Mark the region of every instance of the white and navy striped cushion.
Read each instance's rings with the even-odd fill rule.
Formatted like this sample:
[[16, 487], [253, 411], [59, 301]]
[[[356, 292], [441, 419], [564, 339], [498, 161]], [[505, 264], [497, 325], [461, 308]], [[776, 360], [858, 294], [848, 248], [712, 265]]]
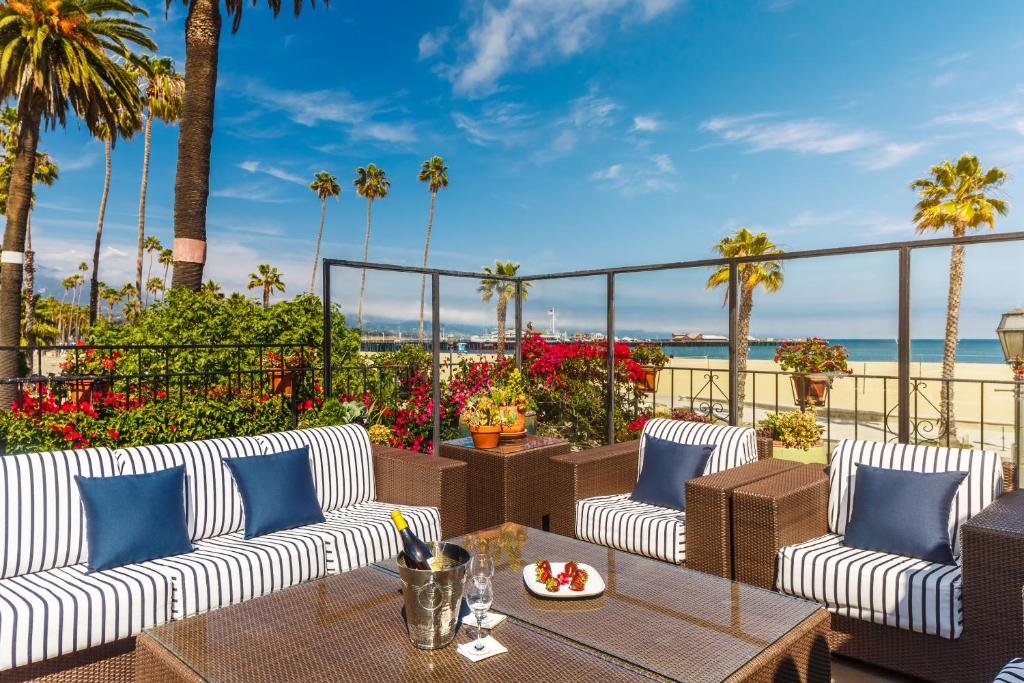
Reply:
[[143, 630], [170, 620], [171, 589], [169, 580], [156, 569], [135, 565], [87, 574], [85, 564], [79, 564], [0, 580], [0, 671], [108, 643], [139, 634]]
[[997, 675], [992, 683], [1024, 683], [1024, 658], [1016, 658], [1009, 661]]
[[170, 579], [174, 590], [172, 618], [180, 619], [241, 602], [301, 583], [328, 575], [327, 548], [323, 537], [307, 526], [297, 529], [277, 532], [252, 539], [244, 539], [241, 531], [197, 542], [195, 552], [146, 562], [144, 566], [156, 568]]
[[186, 507], [188, 527], [192, 540], [206, 539], [242, 529], [244, 519], [240, 498], [231, 475], [221, 460], [226, 457], [244, 457], [265, 454], [264, 443], [255, 437], [234, 437], [201, 441], [134, 447], [114, 451], [125, 475], [152, 472], [184, 464], [186, 476]]
[[638, 474], [643, 465], [646, 437], [651, 436], [687, 445], [717, 445], [705, 467], [704, 474], [711, 474], [757, 461], [756, 433], [753, 429], [657, 418], [648, 421], [644, 428], [640, 444]]
[[265, 445], [267, 454], [309, 446], [312, 470], [318, 497], [323, 511], [327, 512], [374, 500], [375, 492], [372, 447], [366, 430], [361, 426], [352, 424], [291, 431], [269, 434], [258, 437]]
[[677, 510], [654, 506], [630, 500], [629, 494], [588, 498], [577, 502], [575, 534], [579, 539], [633, 553], [678, 564], [685, 562], [685, 514]]
[[958, 638], [962, 632], [961, 569], [960, 565], [943, 565], [886, 553], [848, 548], [842, 544], [842, 537], [830, 534], [807, 542], [781, 549], [778, 556], [778, 573], [776, 586], [781, 592], [819, 602], [832, 612], [844, 616], [946, 638]]
[[378, 502], [366, 502], [327, 514], [325, 523], [305, 527], [323, 535], [329, 540], [329, 545], [337, 554], [339, 562], [334, 571], [348, 571], [396, 556], [402, 547], [398, 533], [388, 515], [396, 507], [401, 510], [411, 529], [421, 540], [428, 542], [441, 540], [440, 520], [438, 509], [431, 507], [410, 507]]
[[968, 475], [961, 484], [951, 506], [949, 526], [954, 558], [960, 555], [959, 527], [966, 521], [992, 503], [1001, 492], [1003, 471], [1000, 457], [994, 452], [866, 441], [843, 440], [835, 448], [830, 458], [829, 531], [843, 535], [853, 508], [857, 464], [864, 464], [877, 467], [919, 472], [967, 471]]
[[86, 559], [85, 519], [75, 475], [92, 476], [110, 476], [118, 473], [115, 458], [107, 448], [88, 449], [0, 456], [0, 529], [3, 535], [0, 539], [0, 579], [48, 569], [78, 564]]

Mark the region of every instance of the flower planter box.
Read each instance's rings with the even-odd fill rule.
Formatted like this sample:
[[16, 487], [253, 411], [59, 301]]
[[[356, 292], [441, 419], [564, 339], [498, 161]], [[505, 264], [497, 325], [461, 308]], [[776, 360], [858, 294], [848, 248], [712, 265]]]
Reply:
[[788, 460], [809, 464], [827, 464], [828, 452], [826, 444], [822, 443], [811, 447], [807, 450], [800, 448], [783, 446], [782, 442], [776, 441], [773, 444], [773, 458]]
[[291, 397], [293, 388], [293, 379], [296, 374], [294, 370], [269, 370], [267, 372], [271, 390], [273, 395], [283, 395], [289, 398]]
[[793, 390], [794, 400], [799, 407], [823, 407], [826, 403], [829, 389], [831, 385], [831, 378], [825, 374], [799, 374], [795, 373], [790, 376]]

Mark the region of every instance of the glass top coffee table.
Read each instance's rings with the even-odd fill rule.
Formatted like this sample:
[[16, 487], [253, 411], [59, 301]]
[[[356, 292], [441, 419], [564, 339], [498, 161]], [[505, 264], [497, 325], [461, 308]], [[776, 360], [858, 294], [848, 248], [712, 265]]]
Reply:
[[[401, 614], [400, 584], [393, 560], [295, 587], [255, 600], [149, 630], [138, 639], [136, 681], [373, 681], [380, 680], [581, 681], [667, 680], [672, 681], [829, 681], [830, 659], [824, 635], [828, 617], [817, 605], [708, 575], [513, 524], [506, 525], [453, 540], [468, 547], [486, 542], [496, 555], [494, 610], [510, 616], [493, 634], [510, 652], [474, 664], [457, 654], [454, 644], [436, 652], [416, 650], [408, 640]], [[608, 583], [602, 596], [576, 601], [535, 598], [523, 587], [522, 566], [542, 558], [557, 561], [573, 559], [594, 566]], [[456, 644], [472, 639], [473, 628], [461, 629]]]

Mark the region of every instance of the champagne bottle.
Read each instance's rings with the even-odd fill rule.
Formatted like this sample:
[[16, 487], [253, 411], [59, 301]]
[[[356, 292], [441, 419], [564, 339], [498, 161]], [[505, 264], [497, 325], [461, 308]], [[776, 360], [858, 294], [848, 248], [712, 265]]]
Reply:
[[396, 509], [389, 513], [403, 543], [407, 567], [423, 570], [432, 570], [432, 561], [433, 556], [427, 545], [415, 535], [409, 527], [400, 510]]

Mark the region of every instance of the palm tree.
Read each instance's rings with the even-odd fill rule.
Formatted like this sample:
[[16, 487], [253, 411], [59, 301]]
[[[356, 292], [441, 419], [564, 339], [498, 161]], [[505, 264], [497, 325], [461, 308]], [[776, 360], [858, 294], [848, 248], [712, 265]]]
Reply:
[[203, 284], [201, 291], [212, 298], [217, 299], [224, 299], [225, 296], [220, 285], [214, 280], [210, 279]]
[[132, 137], [140, 125], [141, 102], [136, 109], [119, 108], [115, 119], [105, 120], [97, 129], [95, 136], [104, 142], [105, 162], [105, 172], [97, 223], [97, 229], [94, 247], [88, 312], [90, 325], [95, 323], [98, 314], [100, 293], [99, 280], [99, 262], [106, 207], [109, 195], [113, 144], [118, 137], [127, 139]]
[[164, 272], [162, 280], [162, 286], [161, 291], [166, 291], [168, 274], [173, 262], [173, 250], [165, 248], [162, 248], [157, 259], [158, 263], [164, 267]]
[[[510, 300], [514, 299], [516, 292], [515, 282], [504, 278], [516, 277], [520, 264], [510, 261], [504, 262], [496, 260], [493, 268], [489, 266], [483, 267], [482, 272], [489, 276], [481, 280], [477, 288], [483, 302], [490, 302], [492, 298], [496, 299], [497, 339], [496, 353], [499, 358], [504, 356], [507, 305]], [[522, 300], [526, 300], [530, 283], [526, 282], [522, 284]]]
[[[94, 133], [103, 121], [114, 119], [119, 108], [135, 108], [140, 96], [136, 82], [117, 59], [133, 60], [129, 45], [155, 50], [155, 44], [146, 34], [148, 28], [132, 18], [147, 12], [128, 0], [86, 0], [25, 0], [0, 4], [0, 44], [3, 48], [3, 58], [0, 62], [0, 100], [16, 99], [19, 119], [18, 150], [12, 169], [3, 249], [19, 258], [0, 263], [0, 346], [17, 346], [20, 340], [20, 311], [23, 268], [20, 262], [25, 242], [41, 123], [65, 125], [69, 109], [74, 111]], [[16, 376], [18, 363], [17, 351], [0, 352], [0, 378]], [[15, 385], [1, 385], [0, 405], [9, 406], [14, 394]]]
[[246, 288], [250, 290], [262, 288], [262, 303], [264, 309], [268, 309], [270, 305], [270, 299], [274, 290], [285, 292], [285, 286], [281, 278], [277, 268], [267, 264], [259, 264], [257, 272], [249, 274], [249, 281]]
[[[423, 162], [417, 179], [421, 182], [427, 182], [431, 197], [426, 233], [423, 263], [423, 268], [427, 269], [433, 220], [434, 218], [436, 201], [438, 190], [448, 187], [448, 169], [442, 157], [435, 155]], [[421, 277], [420, 305], [419, 314], [419, 342], [423, 342], [425, 337], [424, 332], [424, 319], [426, 272]]]
[[[918, 233], [951, 229], [953, 236], [959, 238], [985, 225], [994, 230], [996, 215], [1006, 216], [1009, 206], [1004, 200], [987, 196], [986, 192], [998, 188], [1006, 180], [1006, 172], [996, 167], [984, 170], [976, 156], [964, 154], [954, 164], [947, 160], [930, 168], [930, 176], [916, 180], [909, 185], [921, 198], [915, 206], [914, 223]], [[961, 292], [964, 278], [965, 249], [963, 244], [954, 244], [951, 251], [942, 371], [943, 380], [940, 396], [940, 415], [941, 433], [948, 441], [956, 438], [952, 380], [955, 372]]]
[[313, 263], [310, 292], [315, 292], [316, 282], [316, 276], [322, 237], [324, 227], [327, 198], [339, 198], [341, 191], [341, 187], [338, 183], [336, 177], [324, 170], [315, 174], [314, 181], [310, 183], [309, 188], [316, 193], [321, 203], [321, 213]]
[[[358, 195], [367, 197], [366, 231], [365, 229], [363, 262], [368, 262], [368, 249], [370, 237], [372, 204], [375, 199], [387, 197], [390, 187], [390, 182], [387, 178], [384, 170], [371, 163], [364, 167], [356, 168], [357, 177], [353, 181]], [[362, 331], [362, 316], [365, 288], [366, 271], [364, 267], [361, 273], [360, 291], [358, 304], [357, 327]]]
[[[744, 408], [746, 371], [749, 347], [749, 334], [754, 292], [759, 287], [769, 293], [778, 292], [784, 281], [781, 263], [775, 260], [737, 263], [739, 290], [737, 339], [731, 341], [737, 345], [737, 393], [736, 402], [738, 415], [734, 416], [737, 424], [741, 423]], [[742, 226], [733, 235], [723, 238], [714, 248], [723, 258], [734, 258], [748, 256], [766, 256], [782, 254], [783, 250], [773, 243], [764, 232], [755, 234]], [[729, 266], [721, 266], [707, 280], [706, 287], [710, 289], [729, 284]]]
[[121, 298], [125, 303], [122, 309], [122, 313], [126, 320], [133, 320], [141, 310], [138, 300], [138, 291], [134, 283], [124, 283], [118, 291]]
[[[171, 286], [198, 290], [202, 284], [206, 245], [206, 212], [209, 188], [210, 155], [213, 126], [221, 18], [218, 0], [184, 0], [188, 6], [188, 15], [185, 24], [185, 91], [182, 108], [175, 186], [174, 229], [176, 255]], [[225, 8], [232, 18], [232, 33], [239, 29], [244, 0], [225, 0]], [[281, 8], [281, 0], [268, 0], [268, 5], [276, 18]], [[294, 11], [297, 16], [302, 6], [301, 0], [295, 0]]]
[[150, 299], [148, 295], [152, 294], [154, 304], [156, 301], [156, 294], [164, 291], [164, 284], [160, 277], [151, 277], [146, 281], [147, 301]]
[[[150, 235], [145, 237], [144, 242], [144, 247], [149, 257], [146, 278], [147, 283], [152, 276], [152, 267], [154, 254], [161, 252], [163, 249], [161, 242], [156, 236]], [[148, 287], [145, 305], [148, 305], [149, 300], [148, 295]]]
[[142, 302], [143, 278], [143, 253], [147, 246], [145, 236], [145, 215], [151, 148], [152, 129], [154, 119], [158, 119], [169, 125], [177, 122], [181, 112], [184, 89], [184, 78], [175, 71], [174, 61], [169, 57], [160, 57], [154, 58], [144, 54], [140, 59], [141, 66], [136, 75], [145, 84], [143, 89], [146, 107], [145, 118], [143, 164], [140, 188], [136, 264], [136, 278], [137, 302]]
[[63, 290], [59, 311], [58, 324], [58, 328], [60, 335], [62, 341], [67, 341], [68, 337], [65, 321], [65, 316], [67, 312], [67, 300], [68, 296], [74, 289], [74, 276], [72, 275], [61, 280], [60, 284]]

